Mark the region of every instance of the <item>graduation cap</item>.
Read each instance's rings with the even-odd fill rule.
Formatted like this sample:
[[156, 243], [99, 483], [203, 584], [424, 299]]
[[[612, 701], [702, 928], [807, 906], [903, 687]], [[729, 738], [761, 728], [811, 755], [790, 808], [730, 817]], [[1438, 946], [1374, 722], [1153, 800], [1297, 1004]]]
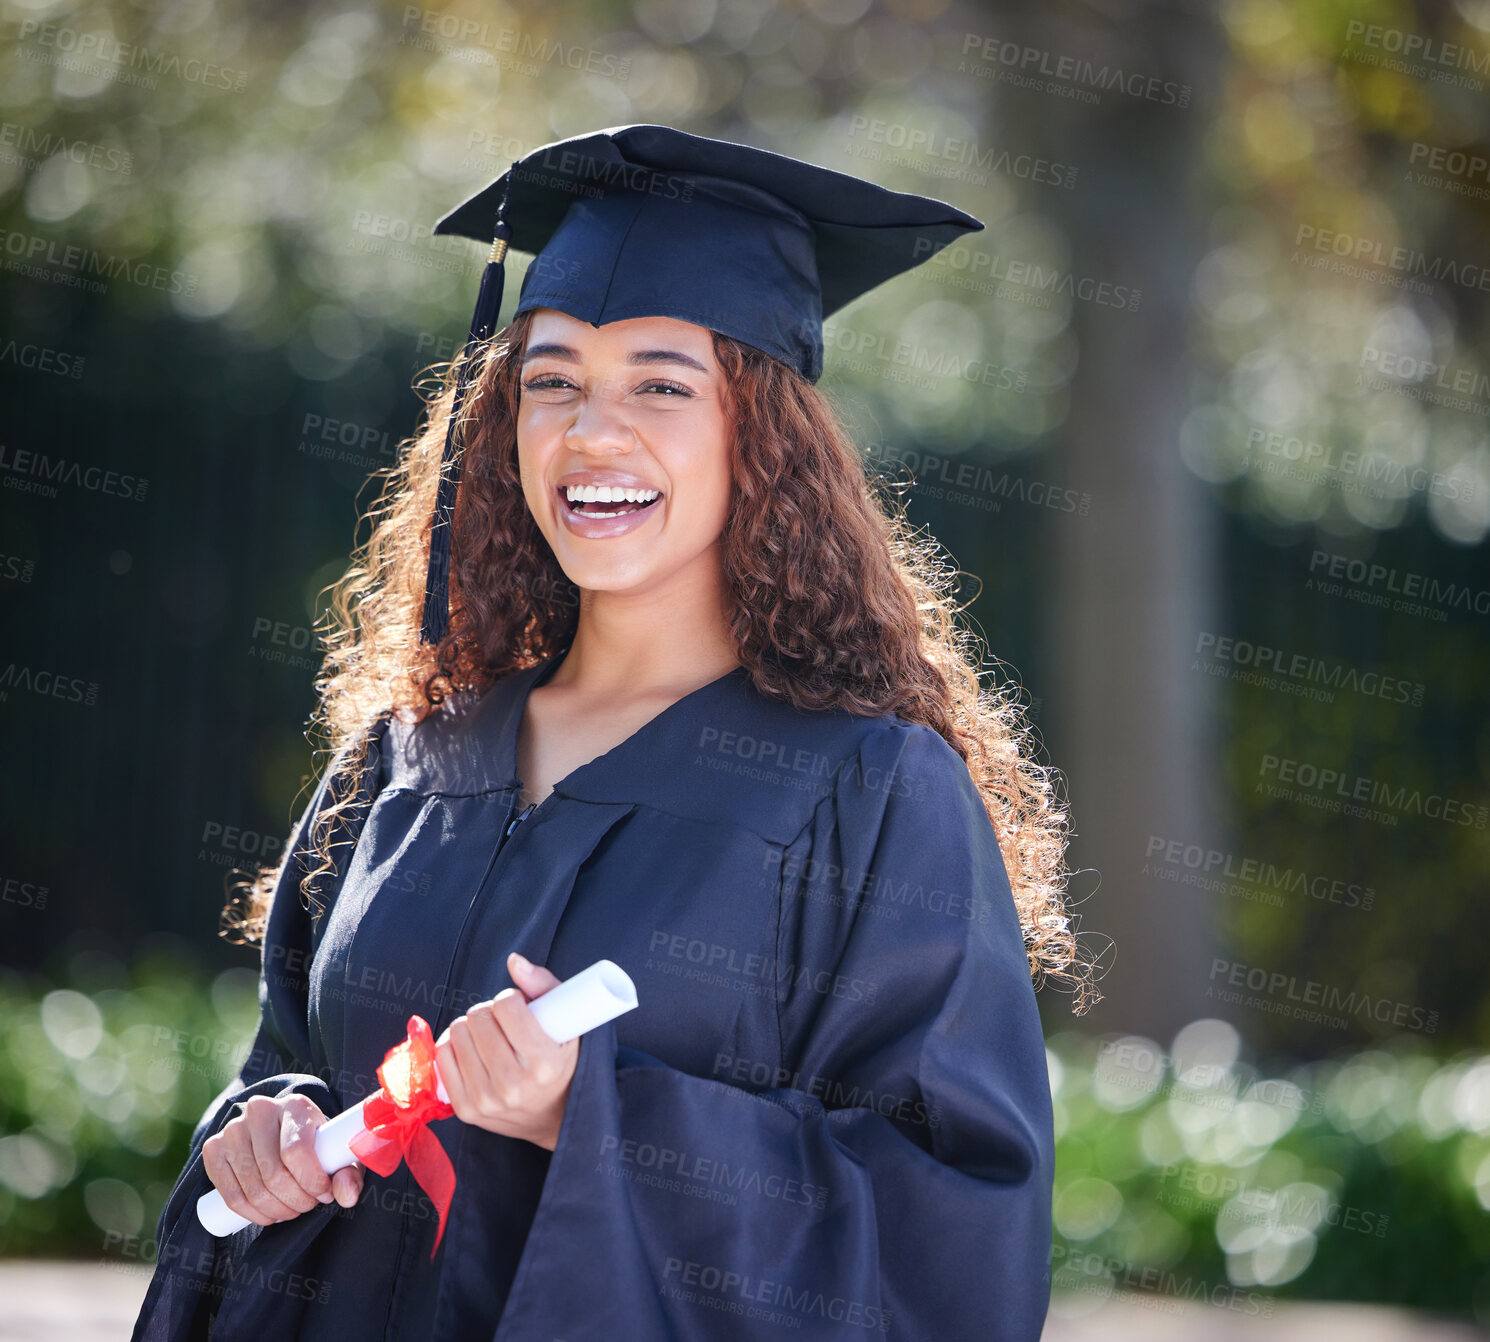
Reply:
[[540, 146], [437, 221], [433, 231], [492, 243], [457, 381], [433, 524], [421, 641], [437, 644], [448, 628], [450, 533], [460, 469], [454, 431], [476, 347], [495, 333], [503, 286], [503, 261], [509, 246], [533, 254], [514, 315], [544, 306], [595, 325], [644, 316], [671, 316], [718, 332], [774, 356], [814, 383], [823, 371], [822, 319], [892, 277], [916, 266], [982, 222], [942, 201], [887, 189], [866, 180], [773, 152], [651, 124], [616, 127]]

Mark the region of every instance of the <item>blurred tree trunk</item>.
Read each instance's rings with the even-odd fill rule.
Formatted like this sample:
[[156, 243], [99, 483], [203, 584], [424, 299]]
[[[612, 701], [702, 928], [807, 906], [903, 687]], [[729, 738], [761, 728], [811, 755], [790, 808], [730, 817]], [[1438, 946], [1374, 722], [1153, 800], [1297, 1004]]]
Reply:
[[[1069, 865], [1089, 869], [1070, 884], [1088, 930], [1113, 936], [1101, 1003], [1084, 1021], [1091, 1030], [1142, 1033], [1168, 1048], [1176, 1030], [1198, 1016], [1215, 1014], [1203, 995], [1214, 944], [1211, 895], [1142, 875], [1151, 839], [1214, 842], [1205, 798], [1221, 779], [1222, 758], [1205, 711], [1205, 679], [1189, 669], [1198, 631], [1215, 628], [1220, 594], [1219, 529], [1205, 489], [1180, 460], [1177, 434], [1189, 404], [1190, 279], [1205, 250], [1210, 212], [1196, 165], [1205, 163], [1204, 131], [1213, 115], [1221, 46], [1210, 20], [1138, 11], [1104, 57], [1109, 63], [1189, 84], [1195, 92], [1187, 110], [1105, 94], [1101, 108], [1087, 109], [1078, 138], [1065, 148], [1081, 172], [1069, 224], [1076, 272], [1142, 290], [1138, 312], [1113, 312], [1078, 303], [1080, 362], [1059, 450], [1061, 477], [1092, 496], [1090, 515], [1062, 529], [1053, 562], [1051, 647], [1055, 670], [1041, 724], [1050, 755], [1066, 776], [1074, 832]], [[1049, 15], [1051, 46], [1062, 48], [1061, 18]]]

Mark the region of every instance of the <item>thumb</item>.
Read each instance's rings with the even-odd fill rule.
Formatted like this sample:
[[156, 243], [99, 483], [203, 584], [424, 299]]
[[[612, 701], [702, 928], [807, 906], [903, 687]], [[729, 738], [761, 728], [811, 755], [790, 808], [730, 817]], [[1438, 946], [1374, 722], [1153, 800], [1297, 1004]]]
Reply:
[[332, 1177], [332, 1189], [336, 1202], [343, 1207], [353, 1206], [357, 1201], [361, 1192], [363, 1181], [362, 1166], [354, 1165], [336, 1171]]
[[509, 954], [508, 961], [509, 970], [515, 982], [528, 998], [537, 998], [559, 984], [560, 980], [546, 967], [534, 965], [519, 953], [515, 951]]

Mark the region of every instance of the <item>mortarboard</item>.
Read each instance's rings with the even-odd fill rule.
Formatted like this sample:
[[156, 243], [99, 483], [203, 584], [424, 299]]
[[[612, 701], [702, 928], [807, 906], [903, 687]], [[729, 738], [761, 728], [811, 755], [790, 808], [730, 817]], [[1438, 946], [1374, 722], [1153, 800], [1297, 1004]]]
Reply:
[[901, 192], [774, 152], [644, 123], [612, 128], [538, 147], [514, 163], [500, 177], [439, 219], [432, 231], [492, 242], [457, 380], [432, 529], [421, 641], [436, 644], [448, 629], [450, 534], [460, 471], [455, 429], [476, 346], [495, 334], [507, 247], [533, 254], [514, 315], [545, 306], [598, 325], [643, 316], [671, 316], [727, 335], [778, 358], [814, 383], [823, 371], [822, 319], [883, 282], [927, 260], [963, 234], [983, 228], [980, 220], [939, 200]]

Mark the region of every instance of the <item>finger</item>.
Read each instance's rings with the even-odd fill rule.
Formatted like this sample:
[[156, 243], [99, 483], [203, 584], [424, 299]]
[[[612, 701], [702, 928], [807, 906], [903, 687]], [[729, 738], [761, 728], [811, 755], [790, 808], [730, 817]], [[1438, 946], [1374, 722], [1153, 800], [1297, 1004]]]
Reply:
[[363, 1174], [361, 1165], [353, 1165], [336, 1171], [331, 1180], [332, 1189], [336, 1202], [343, 1207], [350, 1207], [356, 1204], [361, 1194], [363, 1182]]
[[287, 1102], [281, 1109], [280, 1148], [282, 1162], [302, 1189], [318, 1202], [329, 1202], [331, 1197], [330, 1178], [321, 1167], [315, 1151], [315, 1138], [325, 1116], [307, 1100], [306, 1104], [298, 1105]]
[[493, 1000], [491, 1008], [521, 1066], [526, 1070], [531, 1070], [541, 1061], [552, 1067], [558, 1064], [560, 1046], [545, 1032], [519, 992], [505, 992]]
[[504, 988], [490, 1002], [482, 1002], [471, 1009], [471, 1033], [481, 1050], [481, 1057], [493, 1081], [510, 1072], [510, 1063], [520, 1069], [527, 1065], [511, 1034], [509, 1024], [515, 1010], [527, 1014], [527, 1005], [517, 988]]
[[[224, 1148], [224, 1159], [236, 1178], [246, 1203], [258, 1213], [250, 1218], [262, 1225], [292, 1218], [300, 1213], [288, 1206], [265, 1187], [259, 1163], [252, 1148], [234, 1145]], [[249, 1214], [240, 1207], [240, 1214]]]
[[465, 1079], [451, 1043], [451, 1032], [449, 1027], [436, 1045], [436, 1065], [439, 1078], [445, 1089], [452, 1107], [459, 1116], [469, 1112], [469, 1099]]
[[[487, 1095], [503, 1108], [510, 1108], [519, 1103], [527, 1071], [499, 1021], [491, 1002], [482, 1002], [471, 1014], [471, 1033], [481, 1052], [481, 1062], [486, 1067]], [[522, 994], [515, 989], [508, 989], [509, 1001], [522, 1001]]]
[[[244, 1116], [247, 1121], [252, 1142], [252, 1151], [263, 1187], [270, 1196], [285, 1206], [291, 1216], [299, 1214], [315, 1206], [315, 1199], [303, 1189], [285, 1165], [281, 1155], [281, 1137], [282, 1107], [268, 1096], [255, 1096], [246, 1102]], [[235, 1164], [235, 1170], [242, 1180], [243, 1170]]]
[[239, 1180], [228, 1163], [220, 1137], [215, 1137], [203, 1145], [203, 1167], [228, 1208], [253, 1223], [261, 1225], [269, 1224], [271, 1219], [259, 1210], [246, 1195]]
[[514, 982], [530, 1000], [542, 995], [560, 983], [559, 979], [546, 967], [534, 965], [519, 953], [514, 951], [508, 955], [508, 968]]
[[481, 1043], [473, 1036], [473, 1020], [469, 1013], [451, 1022], [449, 1037], [449, 1043], [458, 1064], [468, 1099], [476, 1100], [490, 1092], [491, 1080], [481, 1052], [481, 1044], [485, 1042], [484, 1031]]

